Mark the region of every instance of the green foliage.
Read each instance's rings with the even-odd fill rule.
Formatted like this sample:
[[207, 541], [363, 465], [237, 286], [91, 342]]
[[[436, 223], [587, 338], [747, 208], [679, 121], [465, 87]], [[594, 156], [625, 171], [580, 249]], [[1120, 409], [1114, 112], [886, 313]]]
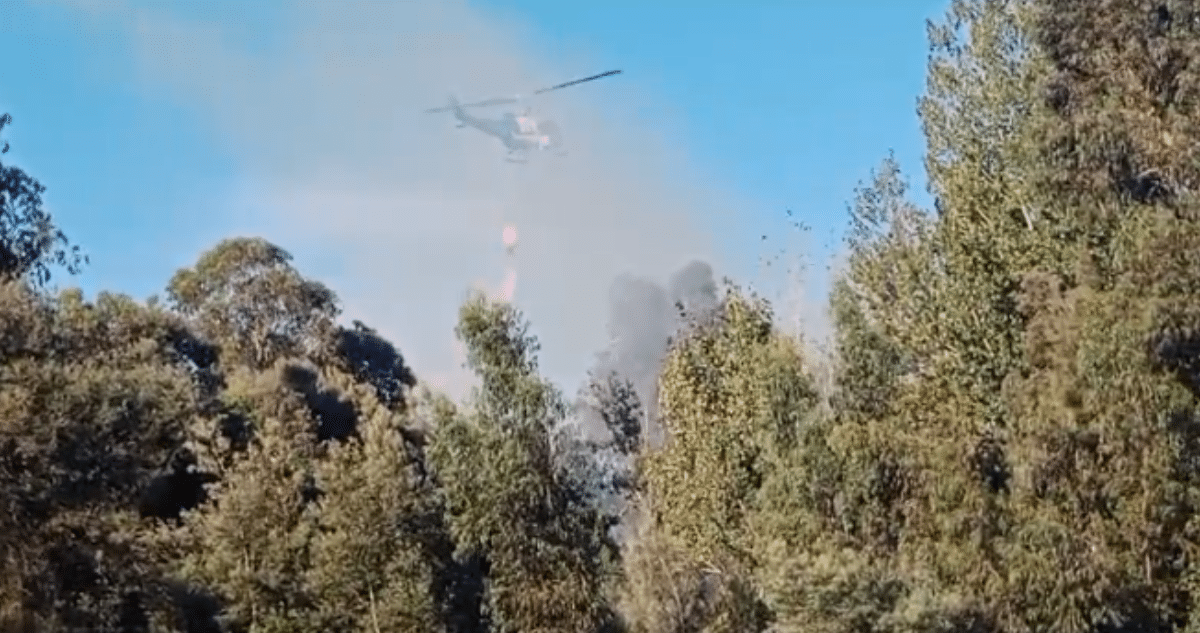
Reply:
[[253, 631], [318, 630], [380, 630], [425, 631], [438, 629], [440, 612], [434, 572], [444, 535], [439, 518], [440, 506], [424, 474], [423, 456], [408, 440], [420, 433], [408, 427], [409, 417], [382, 405], [373, 387], [335, 369], [327, 369], [320, 378], [325, 395], [340, 394], [360, 420], [354, 435], [337, 444], [321, 440], [311, 401], [313, 368], [282, 360], [265, 372], [242, 370], [232, 373], [224, 397], [248, 416], [255, 429], [246, 451], [237, 455], [212, 493], [214, 501], [189, 515], [184, 529], [172, 535], [185, 579], [210, 589], [225, 601], [224, 617], [231, 627]]
[[[20, 169], [0, 162], [0, 279], [9, 281], [18, 280], [26, 281], [37, 287], [45, 287], [50, 280], [52, 264], [63, 267], [71, 274], [77, 274], [88, 259], [80, 253], [78, 246], [72, 246], [63, 232], [53, 225], [51, 216], [44, 208], [41, 196], [46, 188]], [[11, 114], [0, 114], [0, 133], [12, 120]], [[4, 141], [0, 154], [8, 153], [8, 143]]]
[[[826, 443], [839, 467], [832, 526], [795, 566], [797, 585], [811, 587], [774, 603], [785, 620], [789, 605], [807, 605], [793, 619], [829, 622], [833, 629], [978, 627], [984, 629], [1089, 631], [1121, 626], [1147, 631], [1181, 622], [1192, 542], [1194, 413], [1196, 404], [1187, 361], [1194, 268], [1179, 263], [1175, 254], [1195, 252], [1186, 181], [1195, 164], [1187, 152], [1169, 149], [1190, 132], [1190, 86], [1192, 3], [964, 2], [953, 2], [947, 23], [930, 28], [934, 52], [922, 114], [929, 143], [929, 168], [938, 216], [912, 222], [888, 164], [857, 203], [849, 270], [833, 296], [839, 346], [838, 390]], [[813, 610], [813, 595], [851, 596], [881, 585], [897, 590], [847, 599], [834, 611]], [[813, 576], [818, 560], [832, 560], [870, 583]], [[872, 625], [857, 624], [853, 612], [865, 608]]]
[[[805, 399], [816, 398], [804, 376], [799, 353], [772, 332], [771, 316], [766, 305], [733, 294], [724, 301], [719, 319], [677, 343], [665, 362], [660, 385], [660, 418], [669, 435], [666, 449], [647, 456], [644, 474], [658, 519], [702, 557], [712, 557], [723, 551], [747, 552], [747, 545], [737, 540], [740, 528], [763, 477], [760, 455], [768, 441], [783, 441], [796, 432]], [[797, 395], [787, 402], [790, 389]]]
[[461, 560], [481, 556], [487, 566], [487, 617], [498, 631], [597, 631], [611, 619], [604, 592], [606, 584], [606, 525], [556, 464], [552, 434], [566, 412], [560, 393], [536, 373], [537, 342], [519, 313], [511, 305], [491, 303], [478, 294], [462, 306], [457, 332], [466, 347], [469, 366], [479, 375], [480, 384], [466, 410], [445, 421], [432, 441], [430, 457], [447, 503], [448, 524]]
[[256, 369], [267, 368], [280, 358], [312, 355], [322, 348], [338, 314], [336, 295], [322, 284], [302, 277], [289, 263], [291, 256], [284, 250], [261, 239], [237, 238], [225, 240], [201, 256], [195, 267], [178, 271], [170, 281], [167, 296], [174, 308], [182, 314], [195, 320], [202, 332], [219, 344], [229, 357]]
[[316, 597], [304, 581], [314, 529], [310, 519], [315, 451], [310, 418], [300, 395], [290, 390], [286, 381], [287, 364], [280, 362], [271, 372], [241, 373], [231, 377], [228, 394], [255, 416], [256, 433], [247, 451], [211, 490], [215, 503], [204, 505], [189, 516], [180, 539], [182, 543], [181, 570], [186, 579], [210, 588], [227, 601], [227, 620], [251, 632], [304, 630], [306, 622], [315, 622]]
[[[47, 295], [48, 266], [81, 262], [40, 206], [43, 187], [16, 168], [0, 165], [0, 624], [0, 631], [352, 631], [729, 633], [749, 631], [855, 633], [1200, 631], [1200, 521], [1200, 286], [1197, 184], [1200, 180], [1200, 4], [1192, 0], [953, 0], [943, 22], [931, 25], [928, 82], [919, 110], [926, 136], [933, 213], [913, 206], [901, 168], [890, 156], [855, 194], [845, 269], [830, 295], [836, 353], [828, 402], [821, 402], [798, 343], [777, 331], [769, 305], [732, 287], [713, 308], [701, 296], [685, 297], [692, 320], [678, 332], [658, 373], [658, 402], [640, 402], [649, 385], [594, 375], [584, 408], [613, 433], [608, 445], [572, 436], [567, 402], [538, 372], [538, 342], [517, 309], [474, 295], [462, 306], [456, 330], [481, 385], [465, 403], [422, 390], [398, 351], [368, 326], [340, 327], [335, 293], [295, 270], [286, 251], [262, 239], [226, 239], [170, 281], [167, 307], [103, 293], [89, 304], [78, 291]], [[620, 491], [628, 529], [619, 548], [609, 534], [617, 518], [602, 496]], [[665, 444], [648, 447], [646, 422], [662, 426]], [[624, 463], [597, 475], [600, 453]]]
[[[674, 344], [664, 364], [660, 385], [660, 418], [668, 437], [664, 448], [644, 454], [642, 473], [648, 510], [658, 533], [643, 537], [646, 541], [632, 545], [625, 573], [642, 587], [626, 599], [635, 618], [635, 628], [648, 631], [696, 630], [715, 631], [763, 630], [768, 617], [753, 587], [754, 574], [768, 561], [761, 556], [762, 537], [753, 528], [761, 488], [776, 476], [777, 456], [796, 447], [806, 417], [816, 406], [816, 394], [795, 343], [774, 332], [769, 305], [731, 289], [712, 318], [702, 322]], [[681, 575], [661, 588], [652, 586], [661, 573]]]
[[761, 630], [766, 615], [753, 594], [754, 589], [745, 576], [730, 576], [728, 572], [703, 565], [665, 534], [652, 529], [643, 529], [625, 551], [626, 578], [618, 601], [631, 633], [682, 633], [696, 631], [742, 631]]
[[416, 385], [416, 378], [396, 348], [372, 329], [358, 321], [354, 321], [351, 329], [339, 328], [336, 343], [336, 353], [343, 369], [353, 374], [357, 379], [368, 383], [373, 387], [380, 402], [392, 409], [403, 408], [407, 401], [408, 390]]
[[316, 483], [322, 492], [316, 519], [317, 533], [311, 546], [312, 565], [307, 578], [315, 594], [320, 596], [321, 608], [337, 630], [433, 631], [439, 629], [438, 614], [433, 588], [436, 547], [440, 538], [439, 507], [422, 475], [422, 465], [413, 458], [400, 431], [403, 419], [365, 398], [361, 437], [330, 448], [329, 458], [316, 465]]
[[166, 596], [165, 575], [142, 538], [137, 509], [151, 480], [170, 464], [183, 439], [194, 402], [189, 375], [175, 360], [169, 338], [175, 319], [159, 310], [142, 307], [126, 297], [102, 294], [94, 304], [85, 303], [78, 291], [69, 291], [56, 298], [40, 296], [21, 284], [0, 284], [0, 505], [0, 557], [6, 584], [0, 626], [16, 626], [18, 620], [39, 630], [132, 630], [146, 617], [162, 625], [173, 618]]
[[357, 321], [351, 331], [335, 327], [331, 319], [338, 313], [333, 294], [288, 266], [285, 252], [261, 240], [231, 240], [203, 255], [195, 268], [177, 273], [170, 292], [174, 305], [221, 344], [220, 384], [211, 412], [195, 417], [191, 443], [222, 479], [209, 491], [213, 501], [190, 513], [183, 528], [166, 537], [177, 553], [181, 577], [212, 592], [223, 602], [222, 619], [235, 630], [260, 631], [325, 630], [431, 630], [439, 627], [440, 599], [435, 573], [446, 538], [434, 489], [418, 474], [426, 471], [420, 447], [425, 437], [406, 413], [407, 387], [416, 383], [395, 348]]

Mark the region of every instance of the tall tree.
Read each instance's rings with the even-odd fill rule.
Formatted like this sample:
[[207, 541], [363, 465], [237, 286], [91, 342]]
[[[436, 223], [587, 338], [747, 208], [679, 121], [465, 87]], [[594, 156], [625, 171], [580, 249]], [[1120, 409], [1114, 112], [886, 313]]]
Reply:
[[241, 364], [254, 369], [265, 369], [281, 358], [310, 356], [318, 353], [327, 343], [339, 311], [335, 294], [321, 283], [303, 277], [290, 263], [291, 255], [278, 246], [258, 238], [236, 238], [223, 241], [202, 255], [194, 267], [178, 271], [170, 281], [167, 294], [172, 306], [182, 314], [196, 321], [198, 327], [224, 349], [223, 365]]
[[[1200, 278], [1190, 261], [1200, 244], [1196, 202], [1190, 191], [1197, 179], [1197, 66], [1200, 62], [1195, 19], [1200, 9], [1195, 2], [1086, 3], [1050, 0], [1039, 4], [1030, 32], [1048, 63], [1034, 120], [1039, 143], [1034, 180], [1044, 218], [1074, 257], [1065, 273], [1039, 266], [1025, 278], [1021, 301], [1030, 321], [1023, 338], [1031, 370], [1013, 382], [1011, 393], [1017, 415], [1011, 455], [1021, 463], [1017, 492], [1018, 544], [1010, 556], [1025, 569], [1013, 591], [1027, 608], [1024, 621], [1077, 630], [1117, 625], [1164, 631], [1197, 616], [1187, 597], [1194, 591], [1196, 485], [1197, 397], [1193, 352], [1200, 321]], [[1055, 578], [1078, 578], [1066, 586]]]
[[[892, 454], [899, 496], [891, 515], [863, 506], [890, 534], [888, 558], [906, 586], [885, 622], [892, 626], [931, 626], [939, 622], [1015, 631], [1060, 630], [1165, 629], [1183, 620], [1192, 532], [1195, 395], [1189, 358], [1195, 288], [1193, 268], [1182, 263], [1196, 246], [1187, 184], [1195, 167], [1188, 151], [1171, 151], [1194, 126], [1191, 67], [1193, 3], [1108, 3], [965, 0], [953, 3], [946, 22], [933, 28], [929, 88], [921, 105], [938, 216], [906, 256], [893, 232], [853, 249], [862, 265], [852, 267], [842, 294], [855, 299], [841, 311], [843, 332], [880, 332], [846, 341], [872, 364], [888, 349], [900, 363], [899, 381], [885, 372], [866, 372], [890, 386], [886, 403], [854, 395], [830, 436], [851, 449], [843, 458], [843, 499], [854, 501], [851, 483], [869, 492]], [[876, 466], [855, 475], [854, 456]]]
[[209, 502], [187, 516], [183, 528], [167, 540], [175, 546], [181, 577], [215, 592], [228, 627], [257, 631], [334, 629], [341, 630], [428, 630], [437, 626], [440, 603], [437, 568], [447, 538], [422, 450], [426, 435], [407, 412], [413, 375], [394, 346], [361, 322], [348, 329], [333, 323], [339, 311], [334, 293], [291, 267], [288, 253], [264, 240], [239, 238], [222, 242], [172, 279], [167, 295], [183, 317], [213, 339], [217, 350], [192, 366], [197, 374], [206, 372], [207, 401], [190, 426], [190, 435], [204, 466], [220, 477]]
[[558, 391], [537, 374], [537, 339], [528, 334], [528, 325], [511, 305], [492, 303], [477, 294], [462, 307], [456, 332], [467, 348], [469, 365], [481, 380], [466, 410], [444, 422], [436, 431], [430, 454], [447, 502], [448, 522], [462, 560], [480, 558], [486, 571], [487, 616], [497, 631], [598, 631], [612, 621], [606, 594], [609, 543], [605, 524], [585, 493], [572, 485], [555, 460], [553, 437], [556, 426], [562, 423], [566, 408]]
[[363, 419], [359, 436], [329, 447], [329, 455], [316, 464], [316, 485], [322, 494], [313, 517], [317, 530], [312, 543], [312, 564], [306, 578], [326, 615], [331, 618], [337, 631], [435, 631], [441, 627], [436, 573], [445, 540], [440, 506], [426, 474], [421, 455], [405, 442], [407, 418], [390, 410], [368, 390], [348, 388]]
[[[45, 187], [22, 170], [11, 165], [5, 165], [0, 160], [0, 278], [10, 280], [17, 279], [25, 281], [42, 288], [50, 282], [52, 265], [60, 266], [75, 275], [87, 261], [77, 246], [71, 245], [64, 233], [53, 224], [51, 216], [44, 208], [42, 197]], [[12, 120], [12, 115], [5, 113], [0, 116], [0, 133]], [[8, 153], [10, 146], [1, 140], [0, 154]]]
[[102, 293], [94, 303], [87, 303], [76, 289], [52, 299], [17, 282], [5, 282], [0, 285], [0, 511], [0, 560], [6, 585], [0, 604], [0, 626], [6, 630], [123, 631], [170, 630], [176, 621], [168, 590], [169, 570], [158, 564], [159, 557], [138, 509], [171, 511], [147, 497], [157, 476], [171, 472], [177, 461], [186, 461], [186, 429], [195, 410], [195, 394], [187, 367], [180, 362], [172, 342], [179, 323], [161, 309], [144, 307], [124, 296]]
[[318, 597], [305, 580], [314, 528], [309, 518], [317, 493], [313, 474], [317, 451], [314, 423], [301, 393], [292, 387], [294, 367], [282, 360], [269, 371], [236, 373], [223, 396], [240, 409], [256, 429], [247, 446], [211, 489], [212, 501], [192, 511], [174, 540], [179, 550], [181, 575], [187, 580], [210, 588], [223, 600], [223, 619], [234, 628], [265, 633], [332, 624], [321, 619]]
[[[761, 557], [764, 543], [751, 528], [764, 481], [771, 476], [776, 454], [796, 442], [807, 414], [816, 408], [816, 394], [797, 345], [774, 331], [769, 305], [731, 289], [711, 313], [684, 331], [667, 356], [660, 383], [660, 416], [668, 439], [662, 449], [645, 452], [642, 471], [648, 515], [656, 531], [632, 546], [627, 575], [644, 583], [645, 595], [628, 598], [640, 620], [633, 623], [642, 630], [669, 630], [742, 631], [763, 630], [769, 618], [767, 607], [758, 599], [754, 576], [767, 561]], [[653, 567], [664, 564], [679, 578], [654, 580]], [[664, 581], [680, 585], [657, 588], [647, 583]], [[662, 603], [670, 597], [676, 605]]]

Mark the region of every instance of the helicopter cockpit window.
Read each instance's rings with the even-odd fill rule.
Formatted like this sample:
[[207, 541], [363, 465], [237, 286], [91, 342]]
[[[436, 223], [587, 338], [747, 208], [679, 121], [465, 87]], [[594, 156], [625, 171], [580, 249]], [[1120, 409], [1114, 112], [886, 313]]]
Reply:
[[534, 134], [536, 131], [532, 120], [523, 116], [516, 119], [519, 132], [522, 134], [529, 135]]

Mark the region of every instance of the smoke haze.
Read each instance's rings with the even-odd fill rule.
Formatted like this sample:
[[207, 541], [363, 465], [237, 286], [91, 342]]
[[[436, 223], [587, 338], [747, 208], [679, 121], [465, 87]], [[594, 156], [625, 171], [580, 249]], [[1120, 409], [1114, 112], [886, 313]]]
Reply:
[[[724, 268], [712, 239], [714, 225], [735, 226], [727, 214], [746, 205], [711, 180], [691, 172], [685, 150], [642, 114], [657, 107], [652, 90], [636, 79], [636, 70], [539, 97], [530, 104], [562, 126], [570, 155], [561, 159], [537, 156], [527, 165], [506, 164], [501, 143], [472, 129], [456, 129], [450, 115], [424, 115], [423, 109], [444, 104], [450, 92], [465, 100], [511, 95], [610, 69], [614, 64], [577, 50], [547, 50], [527, 27], [454, 1], [300, 3], [271, 10], [270, 29], [244, 15], [240, 3], [213, 3], [186, 7], [187, 20], [112, 2], [70, 2], [87, 20], [123, 30], [131, 40], [143, 87], [195, 110], [198, 120], [237, 162], [242, 185], [228, 196], [237, 220], [225, 234], [259, 234], [293, 252], [302, 271], [323, 281], [339, 293], [348, 319], [360, 319], [396, 343], [420, 378], [460, 396], [470, 383], [452, 338], [457, 309], [469, 287], [482, 286], [515, 296], [543, 343], [542, 366], [547, 375], [571, 393], [611, 338], [632, 379], [649, 380], [678, 289], [653, 286], [694, 259]], [[520, 228], [520, 244], [507, 256], [500, 232], [508, 223]], [[686, 273], [713, 276], [707, 263]], [[476, 112], [498, 118], [503, 109]]]

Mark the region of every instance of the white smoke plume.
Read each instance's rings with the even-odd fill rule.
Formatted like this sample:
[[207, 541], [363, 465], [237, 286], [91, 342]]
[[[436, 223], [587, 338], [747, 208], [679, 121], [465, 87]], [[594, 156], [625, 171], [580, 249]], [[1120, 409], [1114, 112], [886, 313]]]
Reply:
[[[197, 121], [236, 162], [243, 184], [226, 195], [237, 223], [224, 227], [223, 234], [259, 234], [292, 251], [301, 270], [322, 279], [340, 294], [348, 317], [361, 319], [395, 342], [418, 374], [457, 394], [470, 382], [453, 354], [452, 331], [459, 303], [474, 281], [504, 268], [507, 255], [492, 245], [506, 222], [521, 227], [519, 303], [543, 341], [542, 367], [552, 379], [570, 389], [583, 377], [591, 355], [605, 344], [605, 291], [616, 276], [626, 272], [659, 277], [693, 258], [716, 262], [712, 225], [744, 205], [711, 179], [690, 170], [686, 152], [663, 120], [647, 121], [647, 113], [663, 109], [650, 86], [631, 68], [625, 74], [553, 93], [533, 103], [535, 113], [548, 113], [563, 129], [571, 154], [517, 165], [504, 162], [504, 150], [496, 140], [471, 129], [457, 130], [449, 116], [423, 114], [423, 109], [443, 104], [449, 91], [467, 99], [510, 95], [609, 69], [610, 62], [579, 50], [544, 48], [526, 25], [491, 15], [458, 0], [440, 2], [307, 2], [282, 4], [267, 23], [248, 21], [239, 2], [189, 5], [186, 19], [166, 14], [159, 5], [80, 2], [79, 18], [125, 33], [138, 65], [141, 87], [194, 111]], [[501, 287], [515, 290], [516, 266]]]
[[[486, 12], [461, 0], [430, 2], [287, 2], [264, 5], [218, 2], [168, 6], [139, 0], [61, 0], [87, 29], [125, 40], [138, 91], [192, 112], [198, 128], [231, 160], [240, 184], [213, 197], [224, 201], [204, 239], [209, 244], [231, 235], [258, 234], [293, 252], [300, 270], [327, 283], [341, 297], [347, 320], [360, 319], [394, 342], [420, 377], [458, 396], [472, 383], [455, 350], [452, 330], [462, 298], [479, 280], [522, 308], [542, 342], [541, 369], [568, 392], [575, 389], [609, 338], [606, 323], [611, 286], [620, 275], [662, 280], [688, 261], [701, 260], [736, 278], [746, 278], [754, 256], [738, 246], [757, 245], [759, 230], [742, 214], [761, 206], [692, 163], [667, 105], [638, 68], [531, 100], [535, 116], [550, 116], [561, 127], [570, 153], [567, 157], [537, 156], [527, 165], [506, 163], [500, 142], [471, 129], [456, 130], [451, 116], [423, 114], [424, 109], [445, 104], [448, 92], [467, 100], [517, 94], [621, 65], [570, 43], [551, 45], [526, 23]], [[496, 238], [508, 226], [521, 227], [518, 249], [498, 248]], [[476, 114], [497, 117], [504, 111], [482, 109]]]

